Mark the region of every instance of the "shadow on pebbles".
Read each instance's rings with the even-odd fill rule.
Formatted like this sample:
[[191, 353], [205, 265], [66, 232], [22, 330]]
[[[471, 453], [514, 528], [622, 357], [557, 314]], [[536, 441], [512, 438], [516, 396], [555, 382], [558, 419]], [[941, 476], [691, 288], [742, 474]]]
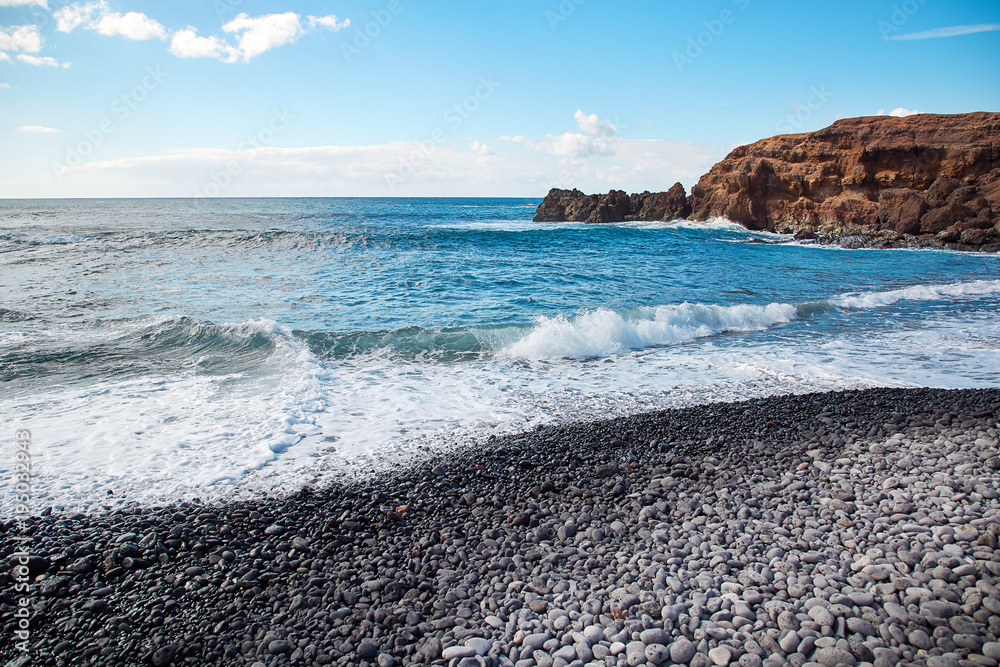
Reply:
[[[789, 396], [641, 415], [592, 424], [573, 424], [502, 438], [403, 470], [395, 476], [260, 501], [214, 506], [184, 503], [166, 508], [131, 508], [96, 517], [48, 512], [30, 522], [30, 558], [17, 557], [19, 526], [3, 523], [0, 658], [7, 665], [325, 665], [580, 666], [584, 665], [801, 666], [906, 665], [995, 667], [1000, 659], [1000, 493], [997, 390], [878, 389], [860, 392]], [[30, 638], [18, 647], [19, 578], [29, 582]]]

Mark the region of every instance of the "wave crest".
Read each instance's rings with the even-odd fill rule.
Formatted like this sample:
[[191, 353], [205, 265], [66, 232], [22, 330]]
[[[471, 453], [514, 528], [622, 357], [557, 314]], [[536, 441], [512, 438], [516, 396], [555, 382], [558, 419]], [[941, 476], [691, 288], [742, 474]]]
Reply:
[[939, 285], [919, 285], [888, 291], [850, 293], [833, 298], [829, 302], [834, 306], [845, 309], [870, 309], [894, 304], [904, 300], [925, 301], [934, 301], [946, 298], [955, 298], [971, 296], [981, 296], [1000, 294], [1000, 280], [977, 280]]
[[550, 318], [542, 317], [527, 335], [503, 349], [499, 356], [532, 360], [567, 358], [594, 358], [654, 347], [677, 344], [724, 333], [759, 331], [797, 319], [797, 307], [791, 304], [775, 303], [764, 306], [745, 304], [730, 306], [685, 303], [681, 304], [639, 308], [623, 313], [605, 309], [592, 310], [572, 318], [561, 316]]

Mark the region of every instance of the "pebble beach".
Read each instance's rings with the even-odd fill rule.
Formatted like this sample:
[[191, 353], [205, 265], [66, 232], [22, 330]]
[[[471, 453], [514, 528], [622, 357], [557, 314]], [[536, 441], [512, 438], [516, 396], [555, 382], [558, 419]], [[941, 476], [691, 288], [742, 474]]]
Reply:
[[[566, 667], [630, 665], [852, 666], [861, 665], [996, 666], [1000, 660], [1000, 471], [997, 390], [874, 389], [712, 404], [593, 423], [571, 424], [497, 438], [374, 479], [251, 502], [135, 507], [95, 516], [42, 512], [28, 527], [31, 558], [18, 561], [13, 522], [4, 523], [1, 658], [6, 665], [379, 665]], [[30, 570], [30, 653], [16, 651], [13, 583], [21, 567]]]

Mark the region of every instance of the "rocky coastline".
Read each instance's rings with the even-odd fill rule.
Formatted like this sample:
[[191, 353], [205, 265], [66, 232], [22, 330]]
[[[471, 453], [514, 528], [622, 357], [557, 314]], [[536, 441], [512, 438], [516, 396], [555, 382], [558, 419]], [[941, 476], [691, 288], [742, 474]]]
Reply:
[[[380, 479], [253, 502], [126, 509], [98, 517], [46, 512], [30, 521], [30, 558], [19, 559], [12, 521], [3, 524], [0, 659], [6, 665], [251, 665], [413, 665], [553, 667], [668, 665], [770, 667], [996, 666], [1000, 660], [1000, 459], [998, 455], [999, 390], [874, 389], [762, 399], [643, 414], [602, 422], [559, 426], [491, 440]], [[29, 659], [15, 649], [14, 580], [23, 573], [31, 579]]]
[[616, 190], [604, 195], [587, 195], [577, 190], [552, 189], [537, 210], [535, 221], [603, 223], [637, 220], [652, 221], [727, 219], [750, 229], [794, 236], [797, 241], [837, 244], [847, 247], [923, 247], [1000, 252], [1000, 113], [981, 113], [843, 119], [818, 132], [777, 136], [735, 149], [700, 179], [688, 196], [679, 182], [666, 193], [627, 194]]

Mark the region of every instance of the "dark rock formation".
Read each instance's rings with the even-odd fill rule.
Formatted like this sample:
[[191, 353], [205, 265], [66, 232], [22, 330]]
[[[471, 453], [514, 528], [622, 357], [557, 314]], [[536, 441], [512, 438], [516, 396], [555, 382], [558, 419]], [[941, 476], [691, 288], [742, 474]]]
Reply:
[[691, 211], [684, 188], [680, 183], [676, 183], [666, 192], [654, 193], [646, 192], [628, 195], [623, 191], [612, 190], [606, 195], [587, 195], [578, 190], [552, 189], [537, 209], [534, 222], [580, 222], [597, 224], [630, 221], [668, 221], [687, 217]]
[[808, 232], [840, 235], [891, 232], [915, 236], [933, 236], [943, 243], [986, 245], [998, 243], [1000, 216], [1000, 113], [975, 113], [956, 115], [917, 115], [904, 118], [870, 117], [840, 120], [826, 129], [811, 133], [779, 136], [737, 148], [699, 181], [692, 191], [692, 218], [699, 221], [721, 216], [752, 229], [785, 232]]
[[906, 117], [868, 117], [840, 120], [825, 129], [811, 133], [777, 136], [735, 149], [698, 182], [687, 200], [679, 182], [665, 193], [586, 195], [578, 190], [553, 189], [538, 208], [536, 221], [616, 222], [632, 220], [669, 220], [686, 217], [700, 221], [722, 217], [751, 229], [795, 234], [797, 239], [829, 243], [849, 239], [852, 246], [934, 245], [960, 249], [1000, 250], [1000, 112], [951, 115], [918, 115]]

